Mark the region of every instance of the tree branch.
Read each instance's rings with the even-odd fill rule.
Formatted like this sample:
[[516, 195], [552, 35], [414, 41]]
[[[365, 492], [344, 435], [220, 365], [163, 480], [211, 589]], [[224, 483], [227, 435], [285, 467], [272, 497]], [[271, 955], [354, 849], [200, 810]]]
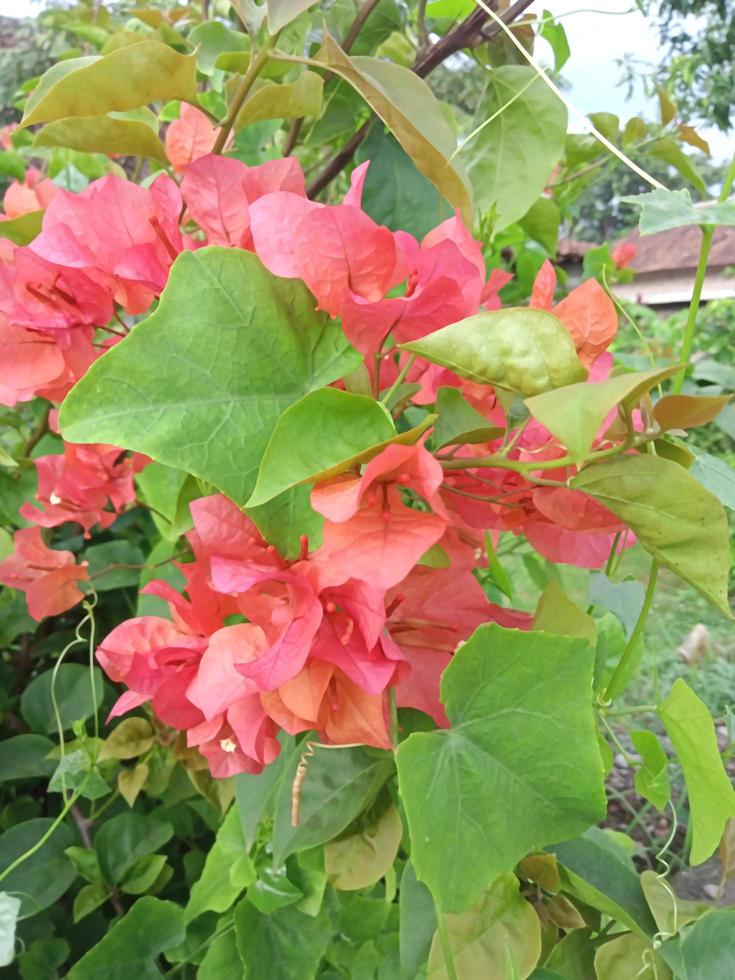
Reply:
[[[485, 42], [500, 31], [500, 27], [495, 24], [485, 31], [484, 26], [489, 15], [481, 8], [477, 8], [451, 31], [422, 53], [418, 54], [410, 69], [423, 79], [432, 71], [452, 55], [464, 49], [475, 47]], [[355, 133], [344, 147], [328, 161], [324, 168], [309, 186], [307, 192], [310, 198], [317, 196], [351, 161], [357, 149], [366, 137], [373, 122], [372, 117]], [[517, 0], [500, 16], [504, 23], [509, 24], [515, 20], [532, 4], [534, 0]], [[498, 0], [493, 0], [491, 6], [495, 9]]]

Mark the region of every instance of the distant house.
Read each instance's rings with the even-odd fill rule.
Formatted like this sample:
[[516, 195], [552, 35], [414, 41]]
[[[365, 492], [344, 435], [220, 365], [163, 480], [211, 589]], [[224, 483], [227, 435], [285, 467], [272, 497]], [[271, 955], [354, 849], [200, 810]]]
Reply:
[[[638, 231], [631, 232], [622, 241], [636, 246], [636, 254], [629, 266], [637, 274], [632, 282], [615, 285], [615, 292], [621, 299], [644, 304], [668, 313], [689, 305], [700, 250], [701, 234], [699, 227], [685, 227], [642, 237]], [[735, 227], [720, 227], [715, 230], [702, 297], [703, 301], [725, 298], [735, 298]], [[557, 262], [567, 269], [572, 283], [579, 281], [584, 254], [595, 246], [591, 243], [567, 238], [559, 240]]]

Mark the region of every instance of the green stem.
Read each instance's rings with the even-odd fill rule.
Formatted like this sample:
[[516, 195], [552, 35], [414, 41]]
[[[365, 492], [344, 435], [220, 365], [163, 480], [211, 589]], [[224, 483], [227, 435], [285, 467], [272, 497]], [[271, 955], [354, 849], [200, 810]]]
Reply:
[[86, 784], [86, 778], [79, 788], [68, 800], [62, 810], [52, 824], [36, 843], [17, 858], [0, 873], [0, 883], [4, 880], [18, 867], [39, 850], [40, 850], [58, 828], [73, 806], [80, 797], [83, 790]]
[[[696, 326], [696, 321], [706, 274], [708, 260], [716, 227], [712, 225], [705, 225], [701, 228], [702, 236], [699, 256], [685, 330], [680, 359], [683, 364], [681, 371], [676, 375], [671, 391], [675, 394], [681, 392], [691, 354]], [[721, 204], [728, 199], [735, 181], [735, 156], [725, 176], [718, 200]]]
[[440, 906], [436, 899], [434, 900], [437, 922], [437, 930], [440, 940], [445, 966], [449, 980], [458, 980], [457, 974], [452, 951], [442, 911]]
[[686, 375], [693, 345], [697, 317], [707, 268], [707, 264], [715, 230], [714, 226], [702, 226], [702, 236], [699, 256], [685, 330], [680, 357], [683, 366], [673, 381], [672, 391], [675, 395], [680, 392]]
[[612, 701], [619, 692], [623, 682], [625, 670], [634, 652], [636, 644], [642, 636], [654, 597], [659, 567], [659, 562], [655, 558], [652, 562], [644, 601], [635, 626], [604, 694], [603, 700], [608, 703]]
[[[495, 468], [508, 469], [523, 473], [527, 473], [542, 470], [562, 469], [571, 465], [579, 466], [581, 461], [568, 455], [551, 460], [547, 459], [535, 461], [508, 460], [498, 454], [485, 457], [469, 458], [464, 457], [442, 462], [443, 469], [448, 470], [482, 468]], [[583, 462], [589, 463], [618, 454], [634, 445], [639, 445], [649, 441], [654, 436], [646, 435], [634, 442], [621, 444], [594, 453]]]
[[222, 123], [212, 150], [213, 154], [220, 154], [225, 146], [228, 137], [236, 121], [243, 104], [250, 92], [254, 83], [270, 57], [271, 50], [277, 40], [277, 36], [268, 37], [265, 42], [251, 62], [236, 91], [226, 117]]
[[391, 398], [398, 389], [405, 379], [413, 364], [417, 355], [411, 355], [391, 386], [387, 390], [380, 399], [380, 404], [387, 405]]

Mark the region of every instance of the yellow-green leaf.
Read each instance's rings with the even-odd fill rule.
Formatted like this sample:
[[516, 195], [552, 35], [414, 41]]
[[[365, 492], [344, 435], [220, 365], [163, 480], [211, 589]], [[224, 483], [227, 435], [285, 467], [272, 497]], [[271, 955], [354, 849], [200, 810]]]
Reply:
[[651, 943], [632, 933], [626, 933], [605, 943], [596, 950], [594, 961], [595, 972], [598, 980], [671, 980], [672, 972], [654, 949]]
[[145, 763], [139, 763], [135, 767], [122, 769], [119, 773], [117, 783], [119, 792], [130, 808], [132, 808], [139, 794], [146, 782], [150, 773], [149, 766]]
[[152, 727], [146, 719], [137, 717], [131, 717], [123, 720], [104, 741], [99, 756], [99, 760], [110, 759], [130, 759], [143, 754], [153, 745], [154, 735]]
[[[524, 980], [533, 972], [541, 953], [541, 928], [538, 916], [529, 902], [519, 894], [519, 880], [512, 874], [505, 874], [496, 879], [468, 910], [460, 914], [444, 914], [444, 922], [456, 970], [456, 976], [462, 980], [487, 980], [491, 978], [512, 977]], [[428, 980], [447, 980], [448, 976], [438, 932], [432, 942], [428, 964]]]
[[0, 221], [0, 238], [6, 238], [20, 246], [28, 244], [40, 233], [43, 218], [44, 210], [36, 210], [6, 221]]
[[682, 467], [676, 463], [658, 456], [634, 454], [622, 456], [585, 467], [571, 482], [571, 486], [592, 496], [611, 511], [633, 530], [642, 546], [660, 562], [695, 588], [726, 615], [731, 616], [728, 601], [728, 576], [730, 565], [727, 519], [722, 504]]
[[119, 114], [71, 117], [54, 121], [44, 126], [37, 135], [33, 145], [37, 147], [60, 146], [79, 151], [124, 156], [132, 155], [148, 157], [167, 164], [167, 159], [163, 145], [157, 134], [156, 117], [147, 109], [140, 109], [140, 113], [145, 112], [149, 114], [154, 125], [140, 118], [126, 118]]
[[394, 805], [390, 804], [374, 824], [358, 832], [326, 844], [324, 851], [324, 867], [329, 881], [336, 889], [350, 891], [370, 887], [379, 881], [393, 865], [402, 838], [403, 828], [400, 816]]
[[[276, 34], [307, 9], [315, 4], [316, 0], [267, 0], [266, 5], [267, 10], [268, 32], [272, 35]], [[251, 10], [257, 10], [259, 5], [251, 0], [238, 0], [236, 6], [239, 12], [242, 7]], [[252, 19], [251, 13], [248, 19]]]
[[58, 62], [45, 73], [28, 99], [21, 125], [25, 126], [75, 116], [102, 115], [112, 111], [122, 112], [140, 107], [154, 101], [176, 99], [196, 103], [196, 55], [183, 55], [159, 41], [150, 40], [120, 48], [104, 56], [84, 57]]
[[457, 159], [451, 159], [456, 149], [456, 138], [435, 96], [427, 84], [408, 68], [371, 57], [348, 57], [330, 35], [326, 34], [323, 46], [318, 57], [321, 62], [355, 88], [396, 137], [417, 168], [462, 215], [466, 225], [472, 226], [472, 205], [470, 185], [464, 169]]
[[296, 118], [304, 116], [320, 116], [322, 104], [323, 80], [317, 73], [306, 70], [292, 83], [284, 83], [266, 82], [254, 91], [246, 101], [237, 117], [235, 128], [239, 129], [247, 124], [267, 119], [284, 118]]
[[665, 369], [631, 373], [615, 376], [603, 382], [594, 384], [582, 383], [572, 384], [528, 398], [526, 404], [531, 414], [563, 444], [575, 460], [582, 460], [586, 455], [596, 435], [609, 412], [615, 405], [625, 402], [633, 404], [646, 392], [679, 369], [677, 365]]

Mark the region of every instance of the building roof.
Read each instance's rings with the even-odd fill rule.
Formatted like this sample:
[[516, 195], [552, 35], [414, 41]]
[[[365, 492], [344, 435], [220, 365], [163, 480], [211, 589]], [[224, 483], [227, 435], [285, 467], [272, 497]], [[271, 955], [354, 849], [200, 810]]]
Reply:
[[[653, 235], [641, 236], [637, 230], [628, 234], [623, 240], [636, 246], [636, 254], [629, 266], [640, 274], [695, 269], [699, 257], [701, 234], [699, 227], [692, 226], [668, 230]], [[715, 231], [708, 264], [709, 269], [723, 268], [729, 266], [735, 266], [735, 227], [718, 227]]]

